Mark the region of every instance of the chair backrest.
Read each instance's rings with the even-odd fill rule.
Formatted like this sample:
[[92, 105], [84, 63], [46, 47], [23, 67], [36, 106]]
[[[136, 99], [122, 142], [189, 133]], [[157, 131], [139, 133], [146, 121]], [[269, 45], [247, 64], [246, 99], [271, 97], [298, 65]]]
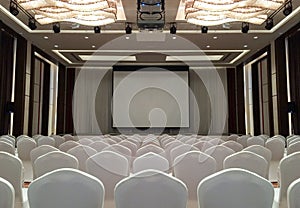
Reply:
[[32, 150], [31, 149], [30, 156], [32, 164], [33, 164], [36, 159], [41, 156], [49, 152], [56, 151], [58, 151], [58, 149], [52, 146], [46, 145], [42, 145], [37, 147]]
[[221, 144], [222, 145], [228, 147], [236, 152], [238, 152], [242, 150], [243, 149], [243, 145], [242, 145], [239, 143], [235, 141], [230, 140], [228, 141], [227, 141]]
[[176, 165], [175, 161], [176, 157], [177, 157], [187, 152], [192, 151], [200, 151], [199, 149], [194, 146], [186, 144], [182, 144], [182, 145], [176, 147], [171, 150], [170, 153], [171, 162], [170, 165], [174, 166]]
[[81, 145], [77, 142], [72, 140], [67, 140], [69, 141], [66, 141], [59, 146], [59, 150], [64, 151], [62, 152], [66, 152], [71, 149], [75, 147], [76, 146]]
[[187, 189], [184, 183], [177, 179], [163, 172], [154, 170], [145, 170], [133, 175], [133, 176], [124, 179], [117, 184], [115, 190], [115, 198], [116, 208], [151, 208], [155, 207], [168, 208], [186, 208], [187, 200], [188, 196]]
[[235, 134], [232, 134], [228, 136], [226, 140], [229, 141], [237, 141], [237, 139], [239, 136]]
[[215, 159], [216, 161], [217, 166], [217, 170], [215, 171], [219, 171], [223, 169], [223, 162], [226, 157], [230, 155], [236, 153], [233, 150], [225, 146], [219, 145], [215, 146], [214, 146], [206, 150], [205, 153], [209, 155]]
[[79, 145], [67, 151], [67, 153], [72, 155], [76, 157], [79, 163], [79, 170], [84, 171], [86, 171], [86, 160], [90, 157], [96, 154], [97, 152], [97, 151], [90, 147], [85, 145]]
[[133, 173], [135, 173], [139, 172], [143, 170], [151, 169], [158, 170], [165, 172], [169, 170], [169, 164], [168, 160], [164, 157], [158, 154], [152, 152], [148, 152], [136, 158], [133, 162]]
[[70, 134], [66, 134], [62, 137], [66, 140], [64, 141], [74, 141], [75, 139], [73, 138], [75, 137]]
[[112, 145], [103, 149], [103, 151], [106, 150], [112, 151], [120, 154], [127, 158], [129, 164], [131, 167], [132, 159], [132, 153], [130, 149], [121, 145], [117, 144], [113, 144], [115, 145]]
[[267, 178], [268, 176], [268, 163], [263, 157], [252, 152], [245, 151], [241, 151], [233, 154], [225, 158], [223, 165], [224, 169], [233, 168], [241, 168], [255, 173], [261, 176], [262, 177]]
[[173, 141], [171, 141], [171, 142], [165, 145], [164, 149], [166, 153], [166, 156], [169, 162], [170, 164], [171, 162], [171, 158], [170, 153], [172, 149], [178, 146], [183, 145], [183, 143], [177, 140]]
[[281, 160], [279, 164], [280, 182], [280, 204], [285, 206], [287, 194], [287, 190], [290, 184], [295, 180], [299, 178], [300, 178], [300, 152], [296, 152], [294, 153], [289, 155]]
[[150, 152], [152, 152], [160, 155], [166, 158], [166, 154], [163, 148], [160, 147], [152, 144], [147, 144], [149, 145], [146, 145], [142, 147], [136, 151], [136, 155], [134, 156], [138, 157]]
[[51, 136], [55, 141], [55, 147], [58, 148], [59, 148], [60, 145], [65, 142], [65, 138], [59, 135], [53, 135]]
[[264, 146], [265, 145], [265, 141], [262, 137], [258, 136], [255, 136], [248, 138], [247, 142], [247, 146], [256, 145]]
[[138, 148], [136, 144], [131, 141], [127, 140], [124, 140], [122, 141], [118, 144], [126, 147], [130, 149], [132, 153], [133, 156], [137, 155], [136, 154], [136, 152]]
[[29, 204], [30, 208], [84, 208], [82, 207], [91, 208], [102, 208], [104, 201], [104, 187], [101, 181], [95, 177], [81, 171], [74, 169], [62, 168], [64, 169], [55, 170], [42, 176], [31, 183], [28, 189], [28, 196]]
[[200, 150], [200, 151], [205, 152], [205, 150], [209, 148], [214, 146], [213, 144], [208, 141], [203, 141], [201, 140], [197, 142], [192, 145]]
[[34, 141], [36, 140], [30, 139], [25, 138], [23, 139], [18, 140], [17, 144], [17, 148], [18, 156], [22, 161], [30, 161], [30, 154], [31, 150], [32, 150], [37, 147], [37, 143]]
[[14, 146], [15, 146], [16, 138], [10, 135], [4, 135], [0, 137], [0, 139], [5, 139], [10, 141], [13, 145]]
[[295, 143], [300, 141], [300, 137], [296, 138], [290, 141], [288, 145], [289, 146]]
[[195, 200], [197, 199], [197, 187], [200, 181], [201, 181], [206, 177], [216, 172], [217, 165], [215, 159], [208, 155], [204, 153], [197, 151], [191, 151], [178, 156], [175, 160], [174, 173], [175, 177], [181, 180], [187, 185], [189, 196], [190, 199]]
[[3, 141], [8, 143], [12, 145], [13, 146], [15, 146], [15, 142], [12, 138], [8, 137], [0, 137], [0, 141]]
[[244, 149], [243, 150], [243, 151], [247, 151], [252, 152], [261, 156], [266, 159], [266, 160], [269, 164], [272, 158], [272, 152], [267, 148], [260, 145], [252, 145]]
[[42, 136], [37, 140], [37, 144], [38, 146], [45, 145], [49, 145], [54, 147], [55, 146], [55, 142], [54, 138], [46, 136]]
[[287, 195], [288, 207], [291, 208], [299, 208], [300, 206], [300, 179], [298, 179], [291, 183], [287, 191]]
[[204, 208], [272, 208], [274, 195], [274, 191], [273, 187], [271, 183], [265, 179], [249, 171], [241, 169], [226, 169], [228, 170], [223, 170], [212, 175], [207, 177], [200, 182], [198, 188], [198, 197], [199, 207]]
[[83, 145], [85, 145], [89, 146], [89, 144], [93, 143], [93, 140], [86, 138], [81, 138], [83, 139], [79, 139], [78, 142], [79, 143]]
[[96, 150], [97, 152], [101, 152], [104, 148], [111, 146], [110, 145], [102, 141], [96, 141], [88, 145], [89, 146]]
[[285, 141], [287, 141], [287, 145], [288, 147], [290, 143], [294, 140], [296, 140], [300, 138], [300, 136], [298, 135], [294, 135], [290, 137]]
[[299, 152], [300, 150], [300, 141], [297, 142], [293, 143], [291, 143], [287, 148], [287, 155], [289, 155], [295, 152]]
[[196, 137], [192, 137], [186, 141], [185, 140], [185, 144], [193, 145], [194, 144], [199, 141]]
[[237, 138], [237, 142], [241, 144], [241, 146], [242, 144], [244, 148], [247, 147], [247, 141], [249, 137], [249, 135], [245, 135], [241, 136]]
[[110, 151], [102, 151], [90, 157], [86, 162], [86, 164], [87, 172], [101, 180], [104, 185], [105, 189], [105, 199], [108, 200], [113, 200], [114, 198], [114, 189], [117, 183], [121, 180], [129, 176], [129, 164], [127, 158], [126, 158], [120, 154]]
[[0, 177], [1, 177], [10, 182], [14, 188], [15, 192], [15, 201], [18, 202], [23, 202], [22, 188], [23, 182], [23, 177], [22, 179], [23, 173], [23, 168], [22, 161], [17, 157], [6, 152], [0, 152]]
[[0, 177], [0, 207], [3, 208], [14, 208], [15, 194], [14, 188], [13, 187], [9, 181], [5, 180], [5, 179]]
[[9, 153], [13, 155], [15, 155], [15, 147], [10, 143], [3, 140], [1, 141], [0, 142], [0, 151], [3, 151]]
[[52, 151], [54, 152], [49, 152], [37, 158], [33, 164], [33, 170], [35, 171], [33, 175], [37, 178], [47, 173], [57, 169], [64, 168], [71, 168], [78, 169], [79, 164], [77, 158], [69, 154], [59, 151]]
[[285, 149], [285, 143], [279, 138], [272, 138], [274, 139], [267, 140], [265, 144], [265, 147], [269, 149], [272, 153], [272, 160], [275, 161], [279, 161], [283, 158]]

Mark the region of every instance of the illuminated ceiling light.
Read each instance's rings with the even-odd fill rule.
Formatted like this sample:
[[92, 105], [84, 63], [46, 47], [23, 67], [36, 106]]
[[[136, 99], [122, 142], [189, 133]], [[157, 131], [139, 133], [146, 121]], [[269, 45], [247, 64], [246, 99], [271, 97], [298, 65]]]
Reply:
[[273, 28], [274, 24], [273, 18], [268, 18], [266, 21], [265, 29], [270, 30]]
[[249, 29], [249, 23], [245, 22], [242, 23], [242, 28], [241, 29], [242, 33], [248, 33]]
[[54, 33], [60, 33], [60, 23], [53, 23], [53, 29]]
[[[177, 17], [183, 17], [190, 23], [198, 25], [207, 25], [205, 26], [221, 25], [226, 23], [239, 21], [244, 22], [255, 24], [260, 24], [264, 23], [267, 18], [267, 14], [280, 8], [281, 5], [284, 4], [285, 0], [255, 0], [257, 1], [249, 0], [181, 0], [180, 7], [178, 11]], [[179, 14], [179, 12], [183, 13], [185, 14]]]
[[90, 26], [111, 24], [115, 22], [117, 18], [117, 14], [120, 2], [116, 0], [16, 0], [20, 6], [29, 12], [33, 13], [36, 20], [42, 25], [57, 22], [72, 22]]
[[202, 34], [203, 33], [207, 33], [208, 31], [208, 27], [206, 26], [202, 26], [201, 29]]
[[10, 13], [14, 15], [15, 16], [17, 16], [19, 13], [18, 7], [16, 3], [15, 2], [11, 0], [10, 3], [10, 8], [9, 6]]
[[291, 13], [292, 13], [293, 7], [292, 6], [292, 2], [290, 1], [288, 2], [287, 2], [284, 8], [283, 13], [286, 17], [287, 16]]
[[28, 27], [32, 30], [33, 30], [37, 29], [36, 22], [37, 21], [33, 18], [29, 18], [28, 25]]

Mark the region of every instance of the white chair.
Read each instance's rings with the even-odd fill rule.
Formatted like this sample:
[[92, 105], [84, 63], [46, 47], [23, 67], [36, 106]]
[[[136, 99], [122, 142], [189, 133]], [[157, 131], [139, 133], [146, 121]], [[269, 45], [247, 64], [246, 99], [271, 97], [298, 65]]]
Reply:
[[6, 137], [0, 137], [0, 141], [2, 141], [12, 145], [13, 146], [15, 146], [15, 142], [12, 138]]
[[13, 155], [15, 155], [15, 147], [10, 143], [2, 140], [1, 142], [0, 140], [0, 151], [3, 151], [9, 153]]
[[288, 147], [295, 143], [299, 142], [300, 141], [300, 137], [298, 138], [296, 138], [289, 142]]
[[230, 140], [228, 141], [227, 141], [221, 144], [222, 145], [228, 147], [236, 152], [238, 152], [242, 150], [243, 149], [243, 145], [242, 145], [239, 143], [235, 141]]
[[32, 150], [31, 149], [30, 156], [32, 164], [33, 164], [36, 159], [41, 156], [49, 152], [56, 151], [58, 151], [58, 149], [52, 146], [48, 145], [42, 145], [37, 147]]
[[167, 158], [169, 162], [170, 165], [171, 163], [171, 158], [170, 153], [172, 149], [178, 146], [183, 145], [183, 143], [177, 140], [176, 140], [174, 141], [173, 141], [167, 144], [166, 145], [164, 148], [166, 155]]
[[32, 139], [25, 138], [23, 139], [18, 140], [17, 144], [17, 148], [18, 156], [22, 161], [30, 161], [30, 154], [31, 150], [32, 150], [37, 147], [37, 143]]
[[15, 196], [15, 192], [13, 187], [11, 183], [8, 181], [0, 177], [0, 207], [3, 208], [14, 208]]
[[249, 137], [249, 135], [244, 135], [242, 136], [241, 136], [237, 138], [237, 142], [241, 144], [241, 146], [242, 144], [245, 149], [247, 146], [247, 141]]
[[81, 138], [83, 139], [79, 139], [78, 142], [79, 143], [83, 145], [87, 145], [88, 146], [92, 143], [94, 142], [90, 139], [86, 138]]
[[58, 148], [59, 148], [60, 145], [65, 142], [65, 138], [61, 137], [63, 136], [55, 135], [50, 136], [55, 140], [55, 147]]
[[[204, 153], [197, 151], [192, 151], [185, 153], [175, 158], [174, 175], [177, 178], [181, 180], [187, 185], [189, 196], [189, 200], [193, 201], [197, 201], [197, 187], [200, 181], [201, 181], [206, 177], [216, 172], [216, 164], [217, 166], [215, 159], [208, 155]], [[193, 205], [191, 205], [187, 207], [191, 207]]]
[[225, 142], [223, 141], [225, 140], [223, 140], [219, 138], [212, 138], [208, 141], [215, 146], [215, 145], [219, 145]]
[[181, 155], [190, 151], [200, 151], [199, 149], [194, 146], [186, 144], [183, 144], [174, 148], [170, 151], [171, 164], [170, 165], [174, 166], [176, 165], [175, 160], [175, 158]]
[[164, 157], [158, 154], [152, 152], [148, 152], [136, 158], [133, 162], [132, 172], [135, 173], [139, 172], [143, 170], [152, 169], [161, 171], [165, 172], [169, 170], [169, 164], [168, 160]]
[[298, 179], [291, 183], [287, 191], [287, 195], [288, 207], [291, 208], [299, 208], [300, 206], [300, 179]]
[[161, 147], [165, 148], [167, 144], [176, 140], [175, 138], [171, 137], [167, 137], [165, 138], [160, 140]]
[[121, 142], [123, 139], [121, 137], [117, 136], [111, 136], [110, 138], [116, 142], [117, 143]]
[[265, 146], [265, 141], [262, 137], [258, 136], [256, 136], [248, 138], [247, 142], [247, 146], [256, 145]]
[[300, 152], [300, 141], [293, 143], [291, 143], [287, 148], [287, 155], [289, 155], [295, 152]]
[[232, 134], [228, 136], [226, 140], [229, 141], [237, 141], [237, 138], [239, 138], [239, 136], [235, 134]]
[[281, 160], [279, 164], [279, 175], [280, 183], [279, 202], [280, 206], [285, 206], [287, 203], [287, 190], [290, 184], [295, 180], [299, 178], [300, 178], [300, 152], [296, 152], [294, 153], [289, 155]]
[[78, 169], [79, 164], [77, 158], [69, 154], [59, 151], [52, 151], [54, 152], [49, 152], [39, 157], [34, 161], [33, 166], [34, 174], [36, 178], [37, 178], [47, 173], [57, 169], [64, 168], [71, 168]]
[[131, 166], [132, 160], [132, 153], [130, 149], [121, 145], [117, 144], [113, 144], [115, 145], [112, 145], [103, 149], [103, 151], [110, 150], [108, 151], [112, 151], [118, 153], [122, 155], [126, 158], [127, 158], [129, 165], [130, 166]]
[[79, 170], [84, 171], [86, 171], [86, 160], [90, 157], [96, 154], [97, 152], [97, 151], [90, 147], [85, 145], [79, 145], [67, 151], [67, 153], [72, 155], [76, 157], [79, 163]]
[[192, 136], [189, 140], [185, 141], [185, 145], [186, 144], [192, 145], [199, 141], [197, 138], [193, 137]]
[[88, 145], [89, 146], [96, 150], [98, 152], [100, 152], [107, 147], [111, 146], [110, 145], [102, 141], [96, 141]]
[[59, 146], [59, 150], [64, 151], [62, 152], [66, 152], [71, 149], [81, 144], [79, 144], [79, 143], [72, 140], [67, 140], [69, 141], [66, 141]]
[[4, 135], [0, 137], [0, 140], [3, 139], [9, 140], [12, 144], [14, 147], [15, 145], [16, 139], [14, 139], [16, 138], [10, 135]]
[[296, 140], [300, 138], [300, 136], [298, 135], [294, 135], [290, 137], [287, 139], [287, 145], [288, 147], [290, 143], [294, 140]]
[[37, 140], [37, 144], [38, 146], [45, 145], [49, 145], [54, 147], [55, 146], [55, 142], [54, 138], [46, 136], [42, 136]]
[[162, 148], [152, 144], [147, 144], [149, 145], [146, 145], [142, 147], [136, 151], [136, 155], [134, 156], [138, 157], [150, 152], [152, 152], [160, 155], [166, 158], [166, 154], [164, 150], [163, 148], [162, 150]]
[[118, 143], [116, 141], [109, 138], [103, 138], [105, 139], [101, 140], [109, 144], [109, 145], [113, 145]]
[[102, 208], [104, 200], [104, 189], [103, 185], [101, 181], [95, 177], [81, 171], [74, 169], [63, 168], [58, 170], [53, 171], [42, 176], [31, 183], [28, 189], [28, 196], [29, 204], [30, 208], [97, 208]]
[[154, 170], [145, 170], [133, 175], [133, 176], [124, 179], [117, 184], [115, 190], [115, 198], [116, 208], [155, 208], [153, 207], [162, 208], [186, 208], [187, 201], [188, 195], [187, 189], [184, 183], [177, 179], [163, 172]]
[[62, 137], [66, 140], [64, 141], [75, 141], [74, 136], [73, 136], [70, 134], [66, 134]]
[[252, 152], [245, 151], [241, 151], [233, 154], [225, 158], [223, 165], [224, 169], [235, 168], [241, 168], [255, 173], [267, 179], [268, 173], [268, 162], [261, 156]]
[[138, 148], [136, 144], [128, 140], [124, 140], [120, 142], [119, 145], [121, 145], [130, 149], [132, 153], [132, 156], [135, 156], [136, 154], [136, 152]]
[[200, 208], [272, 208], [274, 195], [274, 190], [272, 185], [270, 182], [256, 174], [246, 170], [240, 169], [227, 169], [216, 173], [204, 179], [199, 183], [198, 190], [198, 199]]
[[96, 177], [103, 182], [105, 189], [105, 205], [108, 203], [113, 203], [114, 199], [114, 189], [117, 183], [123, 179], [129, 176], [129, 167], [128, 160], [123, 156], [115, 152], [109, 151], [102, 151], [90, 157], [86, 162], [87, 172], [92, 175]]
[[205, 153], [209, 155], [215, 159], [217, 164], [217, 170], [215, 171], [219, 171], [223, 169], [223, 162], [226, 157], [230, 155], [236, 153], [233, 150], [225, 146], [219, 145], [206, 149]]
[[200, 150], [200, 151], [205, 152], [205, 150], [209, 148], [214, 146], [213, 144], [207, 141], [203, 141], [201, 140], [197, 142], [192, 145]]
[[22, 204], [23, 202], [22, 186], [23, 184], [23, 168], [22, 161], [17, 157], [8, 153], [4, 152], [0, 152], [0, 177], [4, 178], [6, 180], [11, 183], [14, 188], [15, 192], [15, 204]]

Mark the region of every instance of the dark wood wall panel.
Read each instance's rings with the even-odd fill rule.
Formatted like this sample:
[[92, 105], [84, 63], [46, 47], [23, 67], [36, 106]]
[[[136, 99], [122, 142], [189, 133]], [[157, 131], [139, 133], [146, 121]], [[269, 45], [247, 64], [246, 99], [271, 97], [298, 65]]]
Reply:
[[58, 85], [57, 108], [57, 112], [56, 133], [59, 134], [64, 134], [65, 132], [65, 116], [66, 94], [66, 68], [64, 65], [60, 64], [59, 66], [58, 77]]
[[241, 64], [236, 67], [236, 80], [237, 94], [237, 133], [240, 134], [246, 134], [245, 117], [245, 110], [244, 91], [244, 73], [243, 64]]
[[44, 73], [43, 80], [43, 84], [42, 88], [43, 92], [42, 107], [42, 113], [41, 134], [44, 135], [48, 135], [49, 114], [49, 102], [50, 94], [49, 96], [50, 88], [50, 64], [45, 62], [43, 62], [44, 66], [44, 70], [43, 75]]
[[0, 20], [0, 54], [0, 135], [7, 134], [10, 126], [10, 115], [7, 111], [7, 105], [11, 100], [12, 85], [13, 63], [13, 56], [14, 38], [11, 34], [6, 31], [6, 29], [5, 24], [4, 26]]
[[65, 126], [65, 133], [74, 133], [74, 128], [72, 111], [73, 107], [72, 108], [73, 102], [73, 93], [75, 82], [75, 69], [73, 68], [68, 68], [67, 71], [67, 78], [66, 97], [66, 107]]
[[253, 125], [254, 131], [254, 135], [259, 135], [261, 134], [260, 125], [260, 109], [259, 90], [259, 79], [258, 68], [258, 64], [257, 62], [253, 64], [252, 63], [251, 69], [252, 67], [252, 87], [253, 105], [253, 119], [254, 127]]
[[300, 47], [299, 49], [300, 43], [300, 32], [298, 29], [297, 32], [291, 35], [288, 40], [289, 42], [289, 64], [291, 92], [291, 101], [295, 102], [296, 107], [295, 111], [292, 115], [292, 120], [294, 132], [294, 134], [300, 134], [300, 85], [299, 87], [300, 79]]
[[227, 68], [227, 83], [228, 107], [228, 132], [231, 133], [237, 133], [237, 109], [236, 90], [236, 72], [235, 68]]

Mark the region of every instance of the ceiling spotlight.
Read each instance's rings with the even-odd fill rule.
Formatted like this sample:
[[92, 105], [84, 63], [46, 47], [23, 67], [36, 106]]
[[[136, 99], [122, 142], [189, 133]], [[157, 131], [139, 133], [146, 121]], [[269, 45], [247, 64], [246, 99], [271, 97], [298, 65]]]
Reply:
[[208, 31], [208, 27], [206, 26], [202, 26], [201, 29], [202, 34], [203, 33], [207, 33]]
[[284, 8], [283, 13], [286, 17], [287, 16], [291, 13], [292, 13], [293, 7], [292, 6], [292, 2], [290, 1], [286, 3]]
[[241, 29], [242, 33], [248, 33], [249, 29], [249, 23], [245, 22], [242, 23], [242, 28]]
[[130, 24], [128, 23], [125, 29], [126, 33], [127, 34], [131, 34], [132, 32], [132, 28]]
[[9, 6], [10, 13], [14, 15], [15, 16], [17, 16], [19, 13], [18, 7], [16, 3], [15, 2], [11, 0], [10, 3], [10, 8]]
[[29, 17], [28, 26], [31, 30], [35, 30], [37, 28], [36, 24], [36, 20], [35, 19], [31, 17], [30, 19]]
[[58, 23], [53, 23], [53, 29], [54, 33], [60, 33], [60, 23], [56, 22]]
[[273, 28], [274, 24], [273, 18], [267, 18], [266, 22], [265, 29], [270, 30]]
[[97, 33], [101, 33], [101, 27], [97, 26], [94, 27], [94, 32]]
[[176, 24], [172, 24], [172, 26], [170, 28], [170, 34], [176, 34], [177, 29], [175, 25]]

